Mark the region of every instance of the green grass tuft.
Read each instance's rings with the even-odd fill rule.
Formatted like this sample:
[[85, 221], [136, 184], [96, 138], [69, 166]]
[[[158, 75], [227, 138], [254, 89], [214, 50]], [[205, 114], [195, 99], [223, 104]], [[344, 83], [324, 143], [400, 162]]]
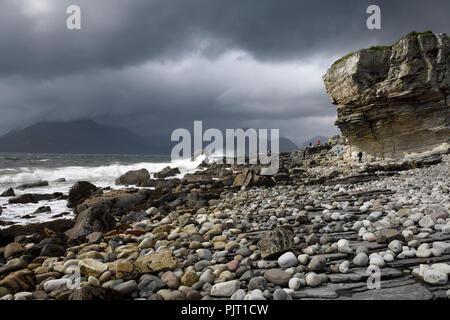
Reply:
[[[426, 30], [428, 31], [421, 32], [413, 31], [409, 33], [405, 36], [399, 39], [396, 43], [397, 43], [401, 40], [412, 36], [416, 37], [419, 35], [431, 35], [434, 33], [430, 30]], [[365, 50], [368, 50], [383, 51], [392, 49], [392, 46], [373, 46], [368, 49]], [[337, 60], [333, 63], [331, 67], [332, 67], [343, 61], [347, 59], [356, 53], [360, 51], [361, 50], [348, 54], [345, 56]]]

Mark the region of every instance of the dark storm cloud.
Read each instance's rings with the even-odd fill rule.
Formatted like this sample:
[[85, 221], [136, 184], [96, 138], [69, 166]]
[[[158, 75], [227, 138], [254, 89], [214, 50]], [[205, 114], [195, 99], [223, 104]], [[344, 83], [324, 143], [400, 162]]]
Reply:
[[[70, 120], [85, 118], [126, 126], [141, 134], [166, 139], [174, 128], [192, 126], [192, 120], [203, 120], [208, 127], [226, 128], [243, 127], [278, 127], [298, 144], [309, 136], [337, 133], [334, 127], [335, 107], [330, 104], [320, 78], [335, 59], [351, 51], [376, 44], [390, 44], [409, 31], [431, 29], [437, 32], [449, 31], [450, 1], [351, 1], [199, 0], [2, 0], [0, 14], [0, 132], [45, 120]], [[82, 8], [82, 31], [70, 31], [65, 28], [66, 8], [73, 3]], [[382, 30], [372, 31], [366, 28], [366, 8], [371, 4], [378, 4], [382, 11]]]

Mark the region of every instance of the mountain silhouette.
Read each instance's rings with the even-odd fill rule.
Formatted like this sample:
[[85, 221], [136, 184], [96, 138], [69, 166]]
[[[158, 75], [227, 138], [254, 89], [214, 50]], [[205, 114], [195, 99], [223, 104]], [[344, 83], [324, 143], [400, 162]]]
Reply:
[[102, 125], [90, 120], [79, 120], [68, 122], [42, 122], [23, 129], [16, 129], [11, 131], [0, 138], [0, 152], [37, 153], [58, 153], [81, 154], [161, 154], [159, 150], [152, 150], [150, 143], [126, 128], [112, 126]]

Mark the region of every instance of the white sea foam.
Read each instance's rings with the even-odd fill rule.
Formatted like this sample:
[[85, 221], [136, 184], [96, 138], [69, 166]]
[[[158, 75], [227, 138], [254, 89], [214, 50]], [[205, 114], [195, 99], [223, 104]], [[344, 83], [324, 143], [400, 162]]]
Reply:
[[[187, 160], [179, 160], [168, 163], [156, 163], [144, 162], [126, 165], [120, 164], [115, 164], [104, 166], [93, 167], [81, 166], [72, 166], [56, 168], [19, 168], [15, 173], [11, 173], [0, 175], [0, 192], [9, 187], [14, 187], [21, 184], [34, 182], [40, 180], [44, 180], [49, 181], [49, 186], [35, 188], [23, 190], [15, 189], [16, 195], [27, 193], [47, 193], [62, 192], [66, 195], [70, 188], [75, 182], [83, 180], [88, 181], [94, 184], [98, 187], [105, 187], [109, 186], [115, 189], [123, 188], [120, 186], [116, 186], [114, 182], [121, 175], [131, 170], [138, 170], [144, 168], [148, 170], [153, 178], [153, 174], [168, 166], [172, 168], [178, 167], [181, 173], [176, 176], [176, 178], [181, 178], [186, 174], [198, 171], [197, 167], [206, 157], [202, 154], [193, 161]], [[42, 201], [38, 203], [22, 204], [8, 204], [8, 198], [0, 198], [0, 205], [3, 209], [0, 220], [17, 224], [25, 224], [43, 222], [53, 220], [55, 215], [65, 212], [71, 212], [64, 218], [70, 218], [74, 217], [71, 209], [67, 208], [65, 200]], [[33, 214], [35, 210], [42, 206], [50, 206], [53, 212], [47, 213]], [[65, 178], [66, 182], [55, 182], [56, 179]], [[25, 215], [30, 215], [34, 217], [30, 219], [22, 219]], [[5, 228], [0, 225], [0, 229]]]

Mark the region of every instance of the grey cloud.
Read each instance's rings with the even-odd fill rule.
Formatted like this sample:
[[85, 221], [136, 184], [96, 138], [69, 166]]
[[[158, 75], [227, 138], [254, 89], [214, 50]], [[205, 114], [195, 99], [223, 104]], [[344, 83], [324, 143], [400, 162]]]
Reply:
[[[203, 120], [206, 127], [227, 128], [245, 127], [280, 128], [283, 134], [298, 143], [314, 135], [331, 135], [338, 131], [333, 125], [336, 113], [327, 96], [321, 78], [335, 59], [351, 51], [377, 44], [390, 44], [413, 29], [444, 32], [449, 30], [450, 1], [421, 1], [355, 0], [351, 1], [241, 0], [129, 0], [2, 0], [0, 15], [0, 132], [46, 120], [71, 120], [87, 118], [110, 124], [122, 125], [148, 137], [168, 141], [172, 129], [192, 126], [193, 120]], [[72, 3], [82, 7], [82, 31], [70, 31], [65, 28], [66, 9]], [[382, 30], [372, 32], [366, 28], [366, 7], [376, 3], [382, 8]]]

